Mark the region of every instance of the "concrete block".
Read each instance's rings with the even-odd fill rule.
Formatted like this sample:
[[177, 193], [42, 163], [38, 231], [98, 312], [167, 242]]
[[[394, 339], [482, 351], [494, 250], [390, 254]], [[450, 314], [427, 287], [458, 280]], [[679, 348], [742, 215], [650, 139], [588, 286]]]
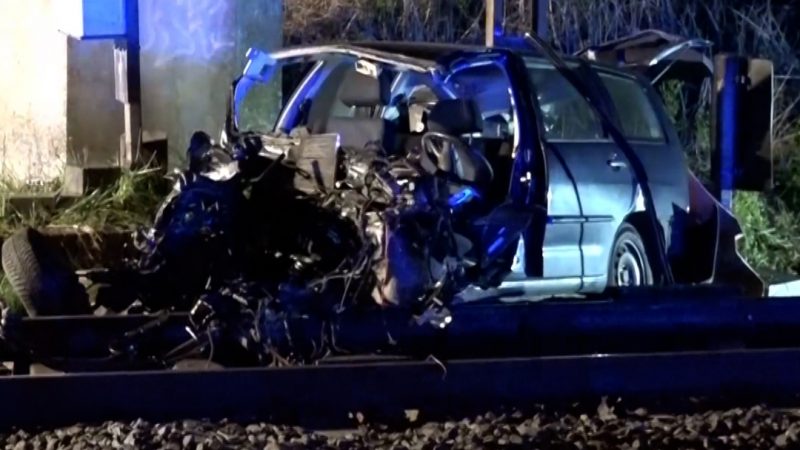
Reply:
[[124, 259], [132, 256], [134, 250], [132, 244], [133, 233], [129, 230], [111, 229], [94, 230], [88, 227], [65, 226], [61, 227], [46, 227], [40, 230], [54, 246], [59, 247], [67, 254], [73, 267], [77, 270], [86, 270], [96, 268], [119, 267]]
[[16, 194], [3, 198], [0, 204], [0, 211], [3, 215], [12, 214], [18, 214], [24, 217], [30, 217], [43, 211], [52, 211], [58, 207], [63, 207], [68, 205], [77, 200], [78, 196], [62, 195], [58, 195], [52, 194]]
[[[72, 267], [76, 270], [88, 270], [100, 268], [112, 268], [121, 267], [126, 259], [135, 256], [136, 251], [133, 245], [133, 231], [121, 229], [111, 229], [95, 230], [88, 227], [70, 226], [51, 226], [39, 229], [49, 244], [62, 250], [66, 253]], [[4, 241], [0, 239], [0, 247]]]
[[62, 189], [62, 194], [70, 196], [80, 196], [111, 185], [117, 181], [121, 175], [121, 169], [118, 167], [82, 167], [71, 165], [67, 165], [64, 174], [64, 183]]
[[144, 132], [142, 136], [141, 146], [141, 150], [137, 160], [133, 161], [133, 170], [142, 168], [155, 169], [161, 173], [166, 174], [168, 167], [169, 152], [167, 134], [162, 132], [158, 133]]

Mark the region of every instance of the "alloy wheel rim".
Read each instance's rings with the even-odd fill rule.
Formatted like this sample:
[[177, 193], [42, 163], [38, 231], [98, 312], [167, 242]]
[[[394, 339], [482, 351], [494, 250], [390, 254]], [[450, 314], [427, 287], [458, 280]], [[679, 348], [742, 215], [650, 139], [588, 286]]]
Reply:
[[617, 286], [625, 287], [632, 286], [642, 286], [644, 279], [643, 257], [637, 246], [628, 239], [619, 243], [616, 250], [615, 261], [616, 259], [615, 272], [616, 282]]

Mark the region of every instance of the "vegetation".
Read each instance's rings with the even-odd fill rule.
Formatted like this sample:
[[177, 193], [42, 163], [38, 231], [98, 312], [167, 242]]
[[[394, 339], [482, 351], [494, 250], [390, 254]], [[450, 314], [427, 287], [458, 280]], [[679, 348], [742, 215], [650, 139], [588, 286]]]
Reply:
[[[80, 226], [88, 229], [101, 230], [107, 228], [131, 228], [149, 223], [164, 194], [164, 178], [153, 170], [139, 170], [137, 171], [124, 171], [116, 182], [104, 188], [96, 190], [72, 202], [65, 202], [63, 206], [52, 209], [41, 207], [34, 207], [32, 211], [15, 211], [9, 207], [0, 219], [0, 239], [3, 239], [15, 230], [22, 227], [61, 226]], [[3, 197], [21, 192], [25, 192], [27, 188], [18, 188], [10, 192], [4, 187], [2, 193]], [[58, 195], [56, 188], [54, 195]]]
[[474, 39], [480, 35], [483, 26], [484, 2], [473, 0], [294, 0], [285, 2], [284, 32], [286, 44], [296, 44], [357, 39], [406, 40], [452, 42]]
[[[80, 226], [82, 231], [88, 232], [99, 231], [110, 228], [120, 229], [133, 228], [150, 223], [157, 207], [164, 197], [165, 179], [155, 170], [139, 170], [137, 171], [124, 171], [116, 182], [104, 188], [96, 190], [72, 202], [66, 202], [61, 206], [52, 209], [36, 206], [30, 211], [16, 211], [7, 207], [0, 219], [0, 242], [16, 230], [25, 227], [64, 226]], [[20, 183], [0, 183], [0, 192], [4, 200], [10, 195], [22, 193], [31, 194], [57, 194], [59, 187], [57, 182], [45, 185], [27, 185]], [[20, 311], [22, 306], [4, 276], [0, 272], [0, 298], [11, 310]]]

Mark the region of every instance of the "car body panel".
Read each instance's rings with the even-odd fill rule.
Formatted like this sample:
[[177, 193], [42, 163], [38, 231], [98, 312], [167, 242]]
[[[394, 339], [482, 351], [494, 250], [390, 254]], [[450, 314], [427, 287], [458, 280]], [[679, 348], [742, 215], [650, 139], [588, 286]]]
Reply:
[[[533, 218], [529, 227], [520, 237], [515, 237], [514, 246], [518, 249], [515, 258], [519, 264], [498, 288], [502, 293], [511, 290], [515, 292], [548, 288], [542, 280], [542, 245], [546, 218], [545, 209], [547, 183], [544, 166], [545, 162], [536, 127], [524, 125], [536, 123], [531, 86], [527, 82], [527, 76], [524, 64], [517, 56], [510, 52], [501, 50], [493, 53], [471, 51], [458, 52], [440, 60], [447, 69], [444, 73], [452, 74], [475, 65], [493, 64], [500, 68], [508, 82], [511, 105], [517, 129], [514, 134], [512, 151], [513, 161], [508, 190], [507, 202], [517, 209], [531, 214]], [[539, 284], [532, 287], [526, 284], [531, 279]], [[554, 291], [564, 290], [563, 286], [555, 286]], [[580, 274], [572, 274], [579, 280]]]
[[[518, 207], [527, 208], [536, 218], [520, 238], [513, 271], [496, 292], [517, 292], [521, 295], [550, 294], [562, 292], [600, 292], [606, 288], [611, 246], [621, 223], [645, 209], [641, 191], [623, 153], [614, 142], [606, 137], [592, 140], [546, 140], [543, 136], [542, 114], [535, 99], [536, 86], [532, 84], [522, 57], [538, 57], [535, 53], [474, 46], [394, 43], [354, 43], [343, 45], [308, 47], [283, 50], [267, 55], [254, 51], [249, 52], [250, 62], [242, 78], [254, 82], [266, 82], [270, 65], [295, 61], [319, 60], [334, 56], [390, 66], [429, 80], [432, 87], [442, 95], [450, 75], [466, 68], [483, 64], [493, 64], [501, 69], [508, 81], [516, 126], [514, 137], [514, 159], [507, 200]], [[604, 73], [632, 79], [643, 89], [663, 131], [663, 140], [658, 142], [630, 140], [630, 144], [647, 173], [657, 215], [671, 259], [685, 258], [682, 235], [689, 204], [689, 174], [676, 133], [657, 94], [646, 79], [621, 69], [590, 63], [592, 74]], [[288, 132], [295, 121], [300, 104], [317, 93], [328, 72], [324, 64], [317, 64], [288, 101], [276, 127]], [[625, 118], [626, 111], [617, 111], [612, 106], [609, 111], [617, 125]], [[610, 98], [607, 91], [600, 87], [603, 98]]]
[[[551, 144], [553, 153], [557, 153], [562, 164], [550, 166], [550, 174], [557, 177], [550, 180], [551, 198], [557, 197], [559, 189], [576, 189], [578, 198], [577, 207], [564, 211], [549, 210], [548, 227], [569, 227], [576, 222], [582, 227], [579, 240], [582, 259], [582, 276], [603, 276], [607, 273], [610, 248], [615, 237], [616, 231], [631, 209], [635, 198], [635, 184], [625, 159], [611, 142], [559, 142]], [[617, 168], [609, 166], [608, 160], [626, 164], [626, 166]], [[565, 169], [565, 175], [553, 174], [557, 169]], [[566, 182], [566, 186], [558, 186], [556, 179], [562, 183]]]
[[544, 269], [543, 278], [558, 278], [574, 276], [576, 267], [583, 267], [581, 244], [583, 229], [582, 216], [576, 183], [559, 152], [548, 146], [546, 153], [547, 169], [549, 185], [547, 196], [548, 223], [546, 227], [543, 248]]
[[649, 29], [636, 34], [582, 49], [574, 55], [578, 57], [624, 68], [645, 75], [654, 85], [667, 80], [695, 80], [714, 74], [713, 62], [709, 54], [713, 43], [702, 39], [688, 39], [658, 30]]
[[[548, 227], [545, 252], [553, 245], [559, 250], [545, 257], [546, 273], [559, 277], [569, 271], [568, 261], [576, 261], [564, 247], [574, 250], [575, 232], [579, 243], [581, 272], [586, 282], [581, 291], [594, 292], [606, 286], [610, 251], [620, 225], [632, 214], [645, 211], [642, 195], [631, 170], [631, 165], [616, 143], [605, 135], [591, 137], [551, 139], [546, 142], [549, 174]], [[668, 230], [673, 220], [674, 204], [685, 205], [688, 201], [685, 182], [681, 187], [681, 173], [685, 171], [681, 148], [671, 144], [677, 141], [670, 132], [669, 120], [662, 110], [654, 105], [652, 111], [664, 137], [663, 142], [643, 142], [634, 140], [630, 143], [648, 173], [650, 189], [655, 192], [654, 199], [662, 228]], [[601, 67], [595, 67], [585, 74], [593, 78], [600, 97], [605, 100], [616, 124], [620, 127], [621, 119], [614, 106], [612, 96], [605, 90], [598, 74], [627, 80], [643, 91], [642, 100], [653, 103], [651, 88], [646, 82], [626, 73]], [[561, 241], [564, 231], [573, 231], [567, 241]]]

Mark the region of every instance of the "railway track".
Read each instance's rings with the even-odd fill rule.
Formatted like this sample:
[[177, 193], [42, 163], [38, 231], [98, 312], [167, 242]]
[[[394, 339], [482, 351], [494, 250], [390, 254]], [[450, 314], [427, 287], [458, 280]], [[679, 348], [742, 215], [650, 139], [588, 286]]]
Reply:
[[[800, 305], [798, 299], [748, 299], [723, 296], [653, 295], [622, 300], [548, 302], [513, 305], [474, 305], [453, 310], [454, 323], [444, 332], [432, 334], [402, 334], [402, 317], [384, 316], [382, 322], [415, 358], [379, 356], [327, 358], [315, 365], [275, 368], [142, 371], [109, 371], [109, 366], [86, 364], [74, 374], [29, 375], [26, 355], [0, 345], [0, 359], [13, 362], [15, 374], [0, 377], [0, 399], [14, 408], [0, 408], [0, 429], [38, 426], [53, 427], [82, 422], [195, 419], [261, 421], [301, 425], [318, 429], [352, 427], [355, 415], [379, 422], [403, 421], [407, 410], [415, 410], [430, 420], [474, 414], [501, 409], [523, 409], [542, 404], [571, 404], [579, 401], [595, 407], [602, 397], [622, 398], [626, 404], [664, 409], [698, 408], [697, 398], [709, 409], [763, 403], [778, 407], [800, 406]], [[19, 325], [19, 335], [49, 358], [69, 355], [86, 363], [103, 358], [109, 338], [152, 321], [152, 316], [26, 318]], [[360, 340], [367, 343], [385, 339], [386, 330], [365, 317], [349, 317], [339, 325], [350, 333], [339, 336], [342, 342]], [[187, 316], [174, 314], [166, 319], [165, 338], [180, 341]]]
[[703, 398], [709, 406], [767, 403], [776, 406], [796, 404], [800, 390], [800, 349], [764, 349], [643, 354], [629, 354], [438, 361], [341, 362], [305, 367], [173, 371], [157, 371], [8, 376], [0, 379], [0, 398], [14, 408], [0, 408], [0, 428], [42, 426], [51, 427], [83, 422], [143, 419], [157, 421], [184, 419], [209, 419], [258, 420], [320, 428], [352, 427], [354, 414], [382, 422], [398, 421], [409, 410], [418, 410], [428, 419], [454, 417], [507, 408], [526, 409], [538, 404], [561, 404], [583, 401], [595, 406], [601, 397], [622, 398], [631, 404], [678, 408], [690, 398]]

